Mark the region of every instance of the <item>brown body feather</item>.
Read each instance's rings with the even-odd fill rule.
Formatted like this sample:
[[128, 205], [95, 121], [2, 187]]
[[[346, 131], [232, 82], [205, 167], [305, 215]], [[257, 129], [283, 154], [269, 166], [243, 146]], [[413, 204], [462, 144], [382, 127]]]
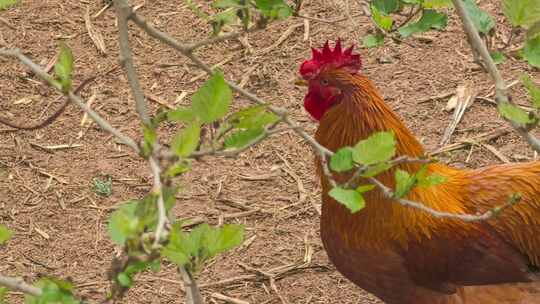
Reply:
[[[500, 217], [479, 223], [468, 223], [458, 220], [438, 219], [422, 211], [400, 205], [383, 197], [380, 191], [374, 190], [365, 194], [366, 206], [361, 212], [353, 214], [326, 194], [331, 188], [317, 163], [323, 189], [323, 204], [321, 222], [321, 233], [324, 245], [330, 258], [340, 272], [359, 286], [373, 293], [389, 304], [441, 304], [540, 303], [540, 286], [532, 269], [540, 266], [540, 162], [491, 166], [475, 170], [459, 170], [440, 164], [430, 164], [427, 171], [447, 177], [446, 183], [428, 188], [415, 187], [407, 197], [440, 211], [475, 214], [506, 203], [510, 195], [517, 192], [522, 195], [521, 201], [510, 209], [505, 210]], [[316, 133], [317, 141], [332, 151], [352, 145], [377, 131], [392, 130], [396, 135], [398, 155], [419, 156], [424, 154], [422, 146], [387, 105], [367, 77], [334, 70], [322, 71], [321, 75], [342, 91], [342, 101], [325, 114]], [[388, 186], [394, 186], [393, 169], [377, 177]], [[407, 164], [399, 167], [412, 173], [419, 169], [419, 165]], [[346, 180], [348, 175], [334, 175], [338, 181]], [[536, 292], [539, 299], [533, 300]]]

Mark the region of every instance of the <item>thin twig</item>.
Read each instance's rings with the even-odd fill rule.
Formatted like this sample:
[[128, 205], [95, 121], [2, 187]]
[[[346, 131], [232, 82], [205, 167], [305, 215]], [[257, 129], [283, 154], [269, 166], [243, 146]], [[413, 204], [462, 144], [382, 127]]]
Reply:
[[133, 61], [131, 48], [129, 43], [128, 20], [132, 13], [132, 9], [129, 5], [127, 0], [115, 0], [114, 4], [118, 21], [118, 31], [121, 60], [122, 66], [124, 67], [128, 81], [134, 96], [136, 110], [140, 118], [144, 124], [149, 124], [150, 120], [148, 112], [148, 107], [137, 76], [137, 73], [134, 66]]
[[[118, 138], [122, 142], [138, 153], [139, 153], [139, 148], [135, 141], [111, 125], [96, 112], [91, 109], [81, 98], [72, 92], [68, 92], [67, 96], [72, 102], [76, 104], [94, 120], [102, 129]], [[62, 88], [57, 82], [53, 81], [52, 77], [48, 74], [38, 65], [25, 55], [18, 49], [0, 49], [0, 56], [16, 57], [26, 66], [30, 68], [40, 79], [44, 80], [47, 84], [61, 92]]]
[[156, 159], [152, 155], [149, 159], [150, 166], [153, 176], [153, 182], [154, 180], [153, 188], [153, 192], [158, 194], [157, 202], [158, 212], [158, 222], [156, 227], [154, 243], [154, 247], [158, 246], [161, 241], [163, 232], [165, 230], [165, 226], [168, 220], [165, 207], [163, 195], [163, 189], [161, 179], [161, 169]]
[[41, 296], [42, 292], [42, 290], [41, 289], [28, 284], [21, 278], [16, 278], [0, 275], [0, 286], [3, 286], [9, 288], [10, 290], [23, 292], [25, 294], [31, 295], [37, 297]]
[[428, 213], [432, 216], [437, 218], [441, 218], [456, 219], [467, 222], [473, 222], [484, 221], [492, 218], [498, 215], [502, 211], [509, 207], [514, 205], [520, 200], [512, 198], [505, 204], [491, 209], [479, 215], [462, 214], [458, 214], [439, 211], [426, 206], [426, 205], [413, 201], [401, 198], [395, 198], [394, 193], [391, 189], [383, 184], [375, 178], [371, 177], [367, 179], [369, 181], [380, 189], [386, 198], [391, 199], [404, 206], [412, 207], [416, 209], [421, 210]]
[[[498, 104], [509, 102], [507, 91], [507, 86], [489, 53], [489, 52], [485, 44], [482, 40], [471, 19], [464, 8], [461, 0], [452, 0], [453, 3], [459, 16], [462, 21], [464, 30], [469, 38], [473, 51], [476, 50], [482, 59], [486, 67], [487, 71], [495, 83], [495, 98]], [[540, 140], [516, 123], [510, 120], [506, 119], [512, 126], [516, 130], [518, 134], [524, 138], [535, 151], [540, 152]]]

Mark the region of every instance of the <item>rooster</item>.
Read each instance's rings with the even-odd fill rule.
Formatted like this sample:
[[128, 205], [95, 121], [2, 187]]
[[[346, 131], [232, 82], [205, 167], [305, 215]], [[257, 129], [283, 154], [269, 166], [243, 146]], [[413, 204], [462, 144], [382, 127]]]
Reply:
[[[316, 161], [323, 191], [322, 197], [321, 236], [327, 254], [340, 273], [357, 285], [375, 295], [388, 304], [508, 304], [540, 303], [540, 162], [498, 165], [471, 170], [456, 169], [439, 163], [427, 164], [427, 172], [445, 177], [445, 183], [426, 188], [414, 187], [406, 198], [422, 203], [435, 210], [458, 214], [473, 214], [482, 213], [505, 204], [511, 195], [519, 193], [522, 199], [514, 206], [503, 211], [498, 217], [479, 222], [467, 222], [456, 219], [436, 218], [423, 211], [402, 205], [384, 196], [380, 190], [374, 190], [364, 193], [365, 208], [354, 214], [327, 194], [332, 187], [322, 168], [317, 154]], [[425, 155], [424, 148], [386, 103], [371, 81], [359, 72], [361, 67], [361, 56], [353, 52], [353, 47], [342, 49], [339, 39], [332, 50], [327, 42], [322, 49], [312, 49], [312, 59], [304, 61], [299, 71], [309, 88], [304, 100], [304, 107], [319, 124], [315, 138], [321, 145], [334, 152], [345, 146], [353, 146], [359, 141], [378, 131], [392, 131], [396, 138], [396, 156], [420, 157]], [[377, 179], [390, 188], [395, 186], [394, 171], [398, 168], [413, 174], [420, 169], [421, 164], [405, 163], [378, 175]], [[343, 183], [351, 177], [350, 173], [333, 174], [336, 181]]]

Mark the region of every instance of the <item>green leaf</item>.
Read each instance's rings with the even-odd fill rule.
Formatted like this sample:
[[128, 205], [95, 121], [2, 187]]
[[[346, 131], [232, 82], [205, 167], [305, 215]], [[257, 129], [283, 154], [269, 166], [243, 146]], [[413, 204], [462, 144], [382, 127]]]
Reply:
[[183, 159], [170, 166], [165, 173], [166, 176], [170, 177], [174, 177], [189, 171], [191, 170], [191, 163], [188, 159]]
[[358, 163], [368, 165], [384, 162], [392, 158], [395, 154], [395, 144], [396, 146], [394, 135], [392, 132], [378, 132], [373, 134], [366, 139], [359, 142], [357, 144], [354, 148], [353, 155], [353, 160]]
[[240, 8], [246, 6], [242, 4], [240, 0], [218, 0], [213, 3], [212, 6], [216, 8], [227, 8], [231, 7]]
[[274, 19], [284, 19], [292, 15], [293, 11], [291, 7], [287, 5], [284, 0], [256, 0], [255, 3], [256, 8], [260, 10], [263, 15], [269, 18]]
[[211, 23], [213, 28], [213, 34], [216, 35], [220, 33], [223, 26], [229, 24], [230, 24], [237, 20], [237, 9], [234, 9], [230, 8], [226, 10], [218, 13], [213, 16], [212, 15], [212, 19]]
[[42, 293], [39, 297], [36, 297], [28, 295], [25, 296], [25, 303], [30, 304], [76, 304], [80, 302], [74, 298], [73, 294], [73, 285], [71, 282], [54, 278], [43, 278], [36, 282], [35, 286], [41, 289]]
[[464, 7], [467, 12], [469, 16], [472, 20], [476, 28], [480, 33], [487, 34], [490, 30], [494, 28], [495, 23], [492, 17], [487, 13], [479, 8], [474, 0], [463, 0]]
[[120, 285], [124, 287], [131, 287], [133, 284], [133, 282], [130, 276], [127, 274], [123, 272], [122, 272], [117, 275], [117, 280]]
[[396, 188], [394, 192], [394, 197], [399, 198], [401, 198], [408, 194], [412, 188], [416, 185], [417, 180], [414, 174], [412, 176], [407, 172], [401, 169], [397, 169], [395, 173]]
[[0, 0], [0, 10], [3, 10], [15, 5], [17, 5], [19, 2], [19, 0]]
[[537, 37], [533, 39], [527, 40], [525, 45], [521, 52], [522, 56], [526, 59], [529, 64], [538, 68], [540, 68], [540, 36]]
[[526, 39], [529, 40], [533, 39], [539, 36], [540, 34], [540, 19], [537, 21], [529, 27], [526, 33]]
[[195, 116], [192, 109], [190, 108], [183, 107], [179, 107], [179, 108], [167, 112], [167, 118], [169, 121], [184, 122], [190, 122], [194, 121], [196, 117]]
[[426, 176], [422, 178], [418, 178], [418, 186], [425, 187], [430, 187], [445, 183], [448, 179], [444, 176], [436, 174], [431, 174], [433, 175]]
[[502, 6], [504, 14], [515, 27], [521, 26], [522, 27], [528, 27], [540, 19], [540, 0], [503, 0], [503, 5]]
[[387, 32], [391, 30], [393, 22], [393, 20], [391, 16], [384, 16], [379, 10], [379, 9], [372, 4], [371, 6], [370, 4], [370, 9], [372, 14], [372, 18], [376, 25], [383, 30]]
[[232, 97], [232, 93], [230, 88], [225, 81], [223, 75], [220, 71], [216, 71], [212, 76], [192, 97], [192, 108], [195, 115], [200, 118], [201, 121], [205, 123], [211, 123], [223, 117], [227, 113]]
[[240, 225], [229, 224], [225, 224], [220, 228], [211, 228], [204, 237], [204, 241], [203, 245], [207, 248], [208, 252], [208, 257], [206, 258], [211, 258], [223, 252], [227, 251], [236, 247], [242, 244], [244, 239], [244, 227]]
[[535, 84], [532, 80], [530, 76], [526, 74], [524, 74], [521, 78], [522, 81], [524, 85], [527, 90], [530, 97], [531, 97], [533, 106], [538, 109], [539, 107], [540, 109], [540, 87]]
[[334, 171], [339, 172], [343, 172], [351, 170], [354, 166], [353, 157], [353, 149], [350, 147], [346, 147], [340, 149], [334, 153], [330, 159], [330, 164], [329, 162], [330, 168]]
[[371, 3], [374, 6], [383, 14], [387, 15], [392, 13], [396, 11], [400, 8], [400, 2], [397, 0], [372, 0]]
[[151, 125], [147, 125], [143, 124], [142, 126], [143, 132], [143, 138], [142, 149], [141, 154], [144, 156], [150, 156], [153, 150], [153, 148], [157, 140], [157, 133], [155, 127]]
[[233, 133], [229, 136], [225, 138], [224, 142], [224, 146], [226, 149], [235, 148], [243, 148], [251, 144], [261, 137], [265, 135], [265, 130], [262, 128], [253, 128], [255, 129], [240, 130]]
[[62, 87], [62, 90], [66, 93], [71, 90], [73, 65], [74, 60], [72, 52], [70, 48], [66, 44], [62, 43], [60, 45], [60, 52], [58, 60], [54, 67], [55, 73], [59, 80]]
[[499, 103], [498, 108], [499, 112], [503, 117], [519, 124], [526, 125], [534, 122], [533, 118], [529, 116], [529, 113], [517, 106], [508, 102]]
[[355, 190], [360, 193], [364, 193], [370, 191], [375, 188], [375, 185], [371, 184], [365, 184], [367, 185], [362, 185], [358, 186]]
[[276, 115], [267, 111], [267, 106], [263, 105], [256, 105], [254, 106], [248, 107], [240, 110], [231, 115], [228, 120], [234, 127], [246, 129], [259, 128], [265, 127], [278, 121], [279, 117]]
[[9, 229], [5, 226], [1, 224], [0, 225], [0, 245], [1, 245], [6, 242], [11, 238], [11, 233]]
[[443, 8], [452, 7], [453, 5], [451, 0], [424, 0], [422, 6], [425, 8]]
[[503, 63], [506, 59], [505, 55], [501, 52], [497, 51], [492, 51], [494, 52], [490, 52], [490, 55], [496, 65], [499, 64]]
[[0, 304], [7, 304], [6, 300], [5, 302], [5, 297], [8, 291], [9, 290], [5, 287], [0, 287]]
[[124, 244], [128, 238], [135, 237], [139, 231], [140, 224], [139, 219], [136, 215], [137, 201], [132, 201], [122, 205], [119, 209], [112, 213], [110, 219], [109, 218], [108, 231], [109, 235], [113, 242], [114, 242], [118, 245], [124, 245]]
[[386, 171], [392, 167], [393, 166], [386, 162], [382, 162], [372, 165], [370, 165], [367, 169], [361, 176], [364, 177], [373, 177], [385, 171]]
[[363, 196], [358, 192], [354, 190], [346, 189], [339, 187], [335, 187], [327, 193], [328, 195], [349, 209], [351, 213], [355, 213], [364, 208], [365, 206], [365, 202]]
[[363, 46], [367, 48], [371, 48], [378, 47], [384, 44], [384, 37], [382, 34], [370, 35], [372, 34], [364, 36], [363, 41]]
[[446, 14], [438, 12], [434, 10], [424, 10], [421, 18], [417, 22], [408, 24], [398, 29], [398, 31], [402, 37], [408, 37], [416, 33], [428, 31], [432, 28], [436, 29], [441, 30], [447, 26], [447, 20], [448, 18]]
[[178, 132], [172, 140], [171, 144], [171, 148], [177, 156], [182, 157], [188, 157], [197, 147], [199, 143], [201, 128], [199, 123], [194, 122]]
[[182, 223], [178, 222], [173, 224], [172, 228], [170, 232], [170, 236], [169, 241], [166, 246], [162, 249], [161, 254], [169, 260], [174, 263], [180, 266], [186, 265], [190, 260], [191, 254], [198, 251], [198, 248], [193, 248], [193, 244], [192, 242], [186, 233], [182, 231], [181, 224]]

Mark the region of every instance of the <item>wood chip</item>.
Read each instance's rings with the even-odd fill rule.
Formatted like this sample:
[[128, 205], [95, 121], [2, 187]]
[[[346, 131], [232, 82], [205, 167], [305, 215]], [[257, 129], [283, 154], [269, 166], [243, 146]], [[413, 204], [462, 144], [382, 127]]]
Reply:
[[249, 304], [249, 302], [235, 298], [231, 297], [218, 293], [212, 293], [211, 296], [213, 298], [223, 301], [227, 303], [238, 304]]
[[455, 95], [450, 98], [445, 109], [445, 110], [449, 111], [454, 110], [454, 114], [452, 120], [449, 125], [446, 129], [444, 134], [440, 142], [441, 147], [442, 146], [448, 143], [457, 126], [461, 120], [466, 110], [471, 106], [474, 101], [476, 96], [476, 92], [472, 84], [468, 83], [459, 86]]
[[42, 230], [37, 227], [34, 227], [34, 230], [41, 236], [45, 239], [48, 240], [50, 239], [50, 237], [46, 232]]
[[105, 43], [103, 37], [101, 33], [92, 23], [90, 17], [90, 10], [88, 6], [87, 5], [85, 16], [84, 14], [85, 25], [88, 33], [91, 39], [98, 50], [98, 51], [104, 55], [107, 53]]

